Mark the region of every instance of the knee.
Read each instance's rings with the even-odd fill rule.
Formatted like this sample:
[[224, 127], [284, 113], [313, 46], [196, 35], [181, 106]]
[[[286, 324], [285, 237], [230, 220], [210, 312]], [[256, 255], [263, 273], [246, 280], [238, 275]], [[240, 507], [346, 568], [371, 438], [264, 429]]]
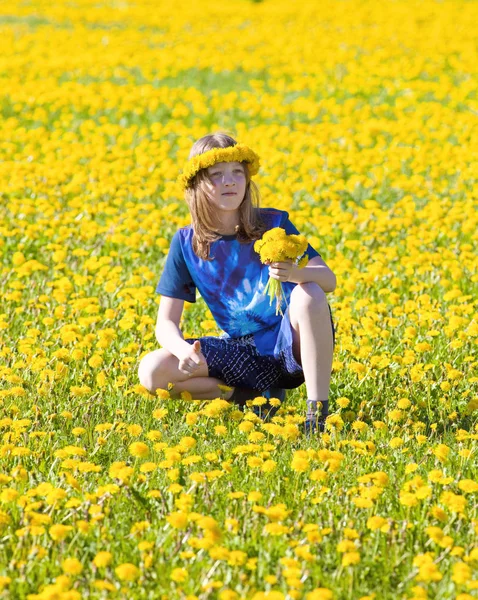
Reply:
[[291, 294], [290, 302], [292, 308], [300, 313], [321, 313], [327, 310], [328, 304], [326, 294], [319, 285], [313, 282], [308, 282], [296, 285]]
[[174, 360], [178, 361], [171, 353], [164, 349], [160, 349], [152, 352], [143, 357], [138, 368], [138, 374], [141, 385], [153, 393], [159, 388], [166, 389], [168, 382], [168, 375], [172, 369]]

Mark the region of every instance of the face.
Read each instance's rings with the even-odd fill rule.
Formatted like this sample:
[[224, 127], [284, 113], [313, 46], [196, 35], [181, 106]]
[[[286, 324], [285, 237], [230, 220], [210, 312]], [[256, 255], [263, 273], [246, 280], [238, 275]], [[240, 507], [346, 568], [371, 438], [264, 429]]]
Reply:
[[220, 211], [228, 212], [237, 210], [242, 202], [244, 198], [246, 190], [246, 176], [243, 165], [239, 162], [220, 162], [207, 169], [208, 176], [211, 182], [207, 184], [208, 194], [212, 202]]

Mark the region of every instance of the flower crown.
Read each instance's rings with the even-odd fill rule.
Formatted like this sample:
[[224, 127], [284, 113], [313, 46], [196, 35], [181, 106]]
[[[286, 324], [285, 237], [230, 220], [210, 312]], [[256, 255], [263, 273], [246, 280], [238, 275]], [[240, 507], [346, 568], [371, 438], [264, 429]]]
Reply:
[[258, 172], [260, 164], [259, 156], [254, 151], [244, 144], [239, 144], [225, 148], [214, 148], [192, 158], [187, 162], [181, 175], [179, 176], [178, 181], [184, 191], [188, 188], [192, 179], [200, 170], [205, 169], [219, 162], [247, 162], [250, 175], [254, 175]]

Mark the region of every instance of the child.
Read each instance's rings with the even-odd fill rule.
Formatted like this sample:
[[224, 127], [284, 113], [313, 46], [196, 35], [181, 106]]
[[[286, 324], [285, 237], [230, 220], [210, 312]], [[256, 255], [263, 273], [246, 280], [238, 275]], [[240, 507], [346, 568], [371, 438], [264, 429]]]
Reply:
[[[221, 396], [240, 404], [259, 396], [278, 396], [270, 387], [292, 389], [306, 383], [308, 397], [305, 424], [306, 432], [321, 430], [328, 412], [328, 399], [335, 333], [325, 293], [335, 290], [336, 278], [317, 252], [309, 245], [307, 251], [310, 263], [301, 270], [290, 261], [263, 265], [253, 246], [266, 230], [281, 226], [289, 234], [298, 233], [285, 211], [259, 208], [259, 192], [251, 178], [259, 169], [259, 158], [251, 149], [223, 133], [205, 135], [193, 145], [181, 179], [193, 223], [177, 231], [172, 240], [165, 267], [156, 290], [161, 296], [156, 327], [156, 337], [162, 348], [147, 354], [139, 365], [139, 377], [142, 385], [152, 392], [159, 388], [166, 389], [173, 382], [176, 395], [188, 390], [195, 399], [211, 399]], [[184, 339], [179, 326], [185, 300], [196, 302], [196, 288], [200, 292], [217, 323], [226, 333], [222, 336]], [[284, 315], [276, 315], [275, 306], [263, 292], [269, 276], [281, 281], [288, 305]], [[224, 395], [219, 386], [224, 385], [234, 388]]]

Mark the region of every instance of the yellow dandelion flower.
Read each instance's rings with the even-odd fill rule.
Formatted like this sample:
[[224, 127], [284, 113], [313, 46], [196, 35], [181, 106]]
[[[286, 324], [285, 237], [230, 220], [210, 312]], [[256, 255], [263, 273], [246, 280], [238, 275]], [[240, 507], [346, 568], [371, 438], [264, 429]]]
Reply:
[[68, 558], [63, 560], [61, 565], [62, 569], [65, 574], [78, 575], [83, 571], [83, 567], [81, 562], [75, 558]]
[[97, 568], [102, 568], [106, 567], [110, 565], [112, 561], [112, 556], [111, 552], [105, 551], [102, 551], [98, 552], [93, 560], [93, 562]]
[[51, 538], [55, 541], [63, 541], [74, 527], [60, 524], [54, 524], [49, 529], [49, 534]]
[[130, 563], [124, 563], [115, 568], [115, 572], [118, 578], [122, 581], [134, 581], [138, 579], [140, 575], [140, 571], [134, 564]]
[[177, 511], [179, 512], [174, 512], [169, 514], [166, 519], [171, 526], [176, 529], [186, 529], [188, 522], [188, 515], [183, 512]]
[[343, 567], [351, 566], [359, 563], [360, 561], [360, 555], [358, 552], [354, 551], [352, 552], [347, 552], [343, 555], [341, 563]]
[[149, 454], [149, 447], [145, 444], [141, 442], [133, 442], [129, 447], [129, 451], [132, 456], [139, 458], [143, 458], [148, 456]]

